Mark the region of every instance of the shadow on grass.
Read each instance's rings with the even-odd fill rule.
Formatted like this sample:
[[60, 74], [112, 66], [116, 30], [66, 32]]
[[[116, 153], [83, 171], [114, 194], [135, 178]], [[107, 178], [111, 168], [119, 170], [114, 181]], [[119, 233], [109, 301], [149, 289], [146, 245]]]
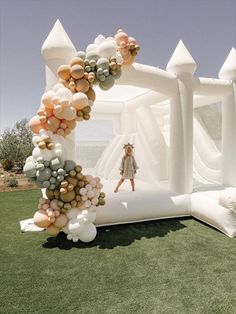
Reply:
[[180, 222], [187, 218], [182, 218], [180, 219], [175, 219], [152, 221], [136, 223], [119, 225], [103, 227], [100, 227], [96, 230], [98, 231], [97, 236], [94, 241], [88, 243], [84, 243], [80, 242], [75, 243], [72, 241], [67, 240], [66, 236], [62, 231], [58, 236], [54, 237], [49, 237], [43, 245], [44, 249], [45, 248], [51, 249], [56, 248], [67, 250], [74, 248], [84, 248], [97, 247], [101, 249], [112, 249], [119, 246], [128, 246], [134, 242], [135, 240], [139, 240], [143, 238], [147, 238], [162, 237], [166, 236], [169, 232], [173, 232], [187, 227]]

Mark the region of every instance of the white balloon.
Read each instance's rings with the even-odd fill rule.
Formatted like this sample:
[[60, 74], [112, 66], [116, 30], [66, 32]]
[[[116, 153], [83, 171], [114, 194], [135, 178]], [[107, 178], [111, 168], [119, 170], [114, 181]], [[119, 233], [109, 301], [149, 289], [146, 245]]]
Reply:
[[46, 133], [48, 132], [44, 129], [40, 129], [39, 134], [40, 136], [48, 134]]
[[86, 49], [86, 52], [90, 52], [91, 51], [97, 53], [97, 45], [95, 44], [89, 44]]
[[70, 233], [71, 234], [75, 236], [79, 234], [79, 233], [83, 231], [84, 225], [84, 223], [83, 222], [79, 222], [77, 218], [72, 218], [68, 223], [68, 229]]
[[56, 143], [55, 146], [55, 148], [61, 149], [62, 147], [61, 143]]
[[68, 240], [72, 240], [72, 235], [71, 234], [67, 234], [67, 238]]
[[36, 162], [38, 157], [42, 157], [40, 148], [37, 146], [33, 149], [32, 154], [32, 155], [35, 160]]
[[94, 240], [97, 234], [97, 230], [94, 224], [90, 223], [88, 224], [84, 224], [84, 226], [83, 230], [80, 234], [79, 236], [81, 241], [86, 243], [90, 242]]
[[32, 137], [32, 142], [34, 146], [36, 146], [38, 141], [42, 140], [41, 139], [41, 137], [36, 135]]
[[68, 89], [63, 86], [64, 87], [59, 88], [56, 92], [56, 95], [62, 99], [66, 99], [67, 100], [70, 102], [72, 101], [72, 92]]
[[84, 204], [85, 207], [88, 208], [91, 206], [91, 201], [90, 200], [86, 200]]
[[96, 45], [100, 45], [101, 43], [105, 41], [105, 37], [101, 34], [99, 35], [95, 38], [94, 42]]
[[80, 92], [73, 94], [73, 99], [72, 103], [75, 108], [80, 109], [81, 109], [88, 105], [88, 99], [87, 95], [81, 92]]
[[53, 97], [55, 96], [55, 92], [51, 90], [50, 90], [46, 92], [42, 95], [41, 101], [46, 107], [49, 101], [50, 102], [51, 102]]
[[51, 150], [45, 149], [43, 150], [42, 151], [42, 155], [45, 161], [46, 160], [50, 160], [57, 155], [55, 155], [55, 150]]
[[55, 155], [59, 157], [61, 157], [63, 155], [63, 151], [60, 149], [56, 149], [55, 151]]
[[106, 40], [100, 44], [98, 48], [98, 52], [99, 56], [104, 57], [108, 59], [109, 59], [113, 56], [117, 56], [116, 55], [117, 48], [116, 45], [115, 45], [113, 40]]
[[80, 211], [76, 218], [79, 223], [83, 223], [84, 221], [84, 217]]
[[97, 197], [98, 198], [100, 194], [100, 190], [98, 189], [94, 189], [93, 192], [94, 190], [95, 197]]
[[94, 192], [89, 190], [87, 194], [87, 197], [91, 199], [92, 198], [96, 195], [95, 194]]
[[63, 88], [64, 88], [64, 85], [62, 83], [58, 83], [54, 85], [53, 90], [55, 92], [57, 92], [58, 89]]
[[25, 164], [29, 162], [33, 162], [32, 161], [34, 162], [35, 161], [33, 156], [30, 156], [26, 159]]
[[66, 214], [69, 219], [71, 219], [75, 218], [78, 214], [79, 211], [78, 208], [72, 208], [68, 210], [67, 210]]
[[91, 191], [92, 189], [92, 188], [91, 184], [88, 184], [84, 187], [88, 190], [86, 191]]
[[80, 195], [86, 195], [87, 193], [87, 189], [85, 188], [81, 188], [79, 191]]
[[73, 236], [72, 239], [73, 242], [75, 243], [79, 241], [79, 237], [77, 236]]
[[96, 212], [97, 208], [95, 205], [91, 205], [91, 207], [89, 209], [90, 213], [92, 211]]
[[91, 223], [95, 221], [96, 217], [96, 211], [84, 210], [83, 209], [82, 214], [84, 217], [86, 223]]

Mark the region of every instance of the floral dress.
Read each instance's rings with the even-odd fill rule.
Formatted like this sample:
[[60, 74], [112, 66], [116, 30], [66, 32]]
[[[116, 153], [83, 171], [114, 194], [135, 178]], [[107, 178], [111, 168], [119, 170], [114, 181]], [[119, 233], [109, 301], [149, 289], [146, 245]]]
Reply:
[[123, 174], [122, 173], [122, 178], [127, 179], [134, 179], [136, 171], [138, 168], [137, 164], [134, 157], [132, 155], [130, 156], [125, 155], [122, 159], [120, 168], [119, 169]]

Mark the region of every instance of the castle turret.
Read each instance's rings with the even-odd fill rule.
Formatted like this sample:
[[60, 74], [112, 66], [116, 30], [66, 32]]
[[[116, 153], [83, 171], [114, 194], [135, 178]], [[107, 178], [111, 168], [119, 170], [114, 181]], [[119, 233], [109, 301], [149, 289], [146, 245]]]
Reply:
[[72, 42], [63, 27], [60, 21], [58, 19], [45, 41], [41, 49], [41, 53], [46, 64], [46, 90], [51, 89], [56, 82], [58, 78], [57, 77], [57, 69], [60, 65], [69, 63], [71, 59], [75, 56], [76, 50]]
[[178, 93], [172, 97], [170, 107], [170, 187], [175, 191], [182, 193], [192, 193], [193, 161], [193, 75], [196, 69], [196, 63], [182, 41], [180, 40], [172, 56], [167, 65], [167, 71], [177, 76], [179, 93]]

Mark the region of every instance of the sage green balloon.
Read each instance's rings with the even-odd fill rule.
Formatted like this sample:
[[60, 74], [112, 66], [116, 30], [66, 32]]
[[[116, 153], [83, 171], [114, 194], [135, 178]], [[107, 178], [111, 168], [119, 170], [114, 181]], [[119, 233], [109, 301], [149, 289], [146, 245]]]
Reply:
[[101, 82], [102, 88], [99, 83], [99, 85], [102, 89], [107, 90], [113, 87], [113, 86], [115, 82], [115, 81], [112, 75], [108, 75], [110, 76], [105, 77], [105, 80]]
[[41, 171], [37, 170], [36, 174], [37, 178], [37, 180], [41, 181], [41, 182], [49, 180], [51, 176], [51, 170], [50, 168], [46, 168]]
[[64, 164], [61, 158], [59, 157], [54, 157], [56, 158], [52, 158], [50, 161], [50, 168], [53, 170], [58, 170], [59, 168], [63, 168]]
[[69, 171], [74, 170], [74, 169], [76, 165], [76, 163], [72, 160], [66, 160], [64, 166], [64, 170], [65, 168], [66, 173], [69, 173]]
[[90, 60], [88, 61], [93, 60], [97, 61], [99, 59], [99, 55], [97, 53], [93, 51], [90, 51], [86, 53], [86, 59]]
[[106, 58], [102, 57], [98, 59], [97, 62], [97, 68], [102, 68], [103, 70], [105, 69], [109, 69], [109, 60]]
[[86, 53], [83, 51], [78, 51], [76, 55], [78, 57], [82, 58], [84, 60], [86, 56]]
[[50, 182], [48, 181], [44, 181], [43, 183], [43, 187], [46, 188], [48, 188], [50, 186]]

